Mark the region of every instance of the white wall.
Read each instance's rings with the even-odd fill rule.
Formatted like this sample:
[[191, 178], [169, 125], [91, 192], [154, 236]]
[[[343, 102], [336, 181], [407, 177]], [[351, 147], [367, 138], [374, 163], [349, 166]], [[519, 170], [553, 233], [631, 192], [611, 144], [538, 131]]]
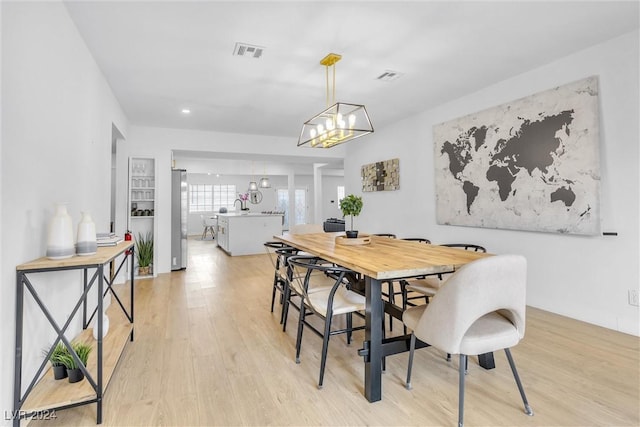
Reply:
[[[3, 416], [13, 409], [13, 395], [16, 265], [44, 256], [46, 247], [46, 232], [55, 202], [66, 201], [75, 226], [79, 222], [81, 209], [90, 211], [99, 230], [108, 230], [110, 215], [111, 140], [113, 123], [126, 136], [127, 126], [124, 114], [61, 2], [2, 2], [2, 142], [0, 182], [0, 232], [3, 240], [0, 249], [2, 300], [0, 316], [1, 325], [0, 406]], [[48, 302], [53, 314], [59, 319], [70, 311], [70, 295], [77, 295], [82, 286], [81, 273], [77, 271], [57, 274], [38, 274], [33, 281], [41, 297]], [[27, 302], [25, 311], [24, 368], [26, 381], [42, 359], [41, 349], [53, 341], [53, 333], [42, 316], [37, 317], [35, 304]], [[2, 415], [0, 424], [10, 424]], [[72, 329], [79, 330], [79, 322], [75, 322]]]
[[322, 190], [323, 194], [322, 198], [323, 202], [323, 213], [322, 218], [318, 222], [322, 222], [329, 218], [343, 218], [341, 211], [339, 207], [339, 202], [337, 196], [337, 186], [345, 186], [344, 180], [344, 176], [335, 177], [333, 176], [323, 176], [322, 181]]
[[[639, 308], [627, 304], [627, 291], [639, 287], [639, 148], [639, 35], [637, 31], [593, 47], [415, 116], [347, 145], [347, 155], [345, 159], [345, 180], [347, 193], [361, 194], [360, 165], [400, 157], [400, 191], [363, 193], [364, 209], [358, 220], [358, 229], [370, 232], [393, 232], [403, 237], [424, 236], [436, 243], [462, 241], [483, 244], [493, 253], [517, 252], [526, 256], [529, 262], [528, 304], [612, 329], [639, 335]], [[619, 232], [617, 237], [590, 237], [437, 225], [435, 217], [435, 191], [432, 129], [433, 125], [510, 101], [586, 77], [592, 75], [599, 75], [601, 115], [601, 209], [603, 230]], [[427, 73], [424, 84], [429, 84]]]

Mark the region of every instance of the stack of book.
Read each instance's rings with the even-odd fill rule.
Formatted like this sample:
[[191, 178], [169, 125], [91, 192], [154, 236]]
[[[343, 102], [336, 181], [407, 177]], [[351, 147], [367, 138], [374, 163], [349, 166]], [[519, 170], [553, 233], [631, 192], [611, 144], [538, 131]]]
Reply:
[[108, 233], [96, 233], [96, 239], [98, 247], [110, 246], [114, 246], [123, 241], [124, 239], [120, 236], [116, 235], [115, 233], [111, 233], [107, 232]]

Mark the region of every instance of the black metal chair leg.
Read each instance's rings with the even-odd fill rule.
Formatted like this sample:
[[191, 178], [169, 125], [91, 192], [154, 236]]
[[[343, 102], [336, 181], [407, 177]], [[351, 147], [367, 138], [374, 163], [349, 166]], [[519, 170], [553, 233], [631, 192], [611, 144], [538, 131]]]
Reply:
[[409, 390], [412, 388], [411, 383], [411, 378], [413, 359], [415, 350], [416, 338], [414, 333], [412, 331], [411, 336], [410, 345], [410, 349], [408, 365], [406, 384], [405, 387]]
[[465, 372], [467, 360], [467, 356], [460, 353], [459, 366], [459, 408], [458, 427], [463, 427], [464, 405], [465, 383]]
[[275, 299], [277, 287], [276, 289], [276, 280], [274, 279], [273, 289], [272, 290], [271, 309], [270, 311], [273, 313], [274, 309]]
[[288, 314], [288, 311], [290, 303], [290, 290], [288, 286], [285, 289], [284, 296], [284, 300], [282, 308], [281, 319], [281, 323], [283, 326], [283, 332], [287, 331], [286, 330], [286, 326]]
[[[400, 283], [401, 290], [402, 304], [403, 312], [407, 310], [408, 306], [408, 299], [406, 287], [408, 284], [405, 280], [401, 280]], [[403, 321], [403, 333], [406, 335], [408, 331], [406, 326]]]
[[347, 339], [347, 345], [351, 344], [352, 333], [353, 325], [353, 318], [352, 313], [348, 313], [346, 314], [347, 328], [347, 333], [346, 331]]
[[305, 315], [305, 308], [303, 305], [300, 310], [299, 318], [298, 323], [298, 327], [296, 345], [296, 356], [295, 360], [298, 365], [300, 362], [300, 358], [301, 344], [303, 332], [304, 323]]
[[534, 415], [533, 411], [529, 404], [525, 394], [524, 389], [522, 385], [518, 374], [516, 368], [514, 361], [511, 354], [510, 349], [506, 348], [505, 351], [508, 361], [515, 379], [518, 388], [524, 404], [525, 409], [525, 413], [530, 416]]
[[[384, 308], [384, 304], [383, 302], [381, 318], [382, 320], [382, 339], [384, 340], [386, 337], [385, 316]], [[386, 357], [383, 357], [382, 360], [381, 365], [382, 373], [386, 373]]]
[[320, 371], [318, 387], [321, 388], [323, 387], [323, 380], [325, 368], [329, 342], [331, 329], [331, 317], [329, 313], [327, 313], [327, 317], [325, 320], [325, 325], [323, 339], [323, 345], [321, 359]]
[[[392, 281], [388, 282], [389, 302], [394, 305], [395, 305], [395, 301], [394, 286]], [[390, 322], [389, 329], [391, 331], [393, 331], [393, 318], [390, 313], [389, 316], [389, 324]]]

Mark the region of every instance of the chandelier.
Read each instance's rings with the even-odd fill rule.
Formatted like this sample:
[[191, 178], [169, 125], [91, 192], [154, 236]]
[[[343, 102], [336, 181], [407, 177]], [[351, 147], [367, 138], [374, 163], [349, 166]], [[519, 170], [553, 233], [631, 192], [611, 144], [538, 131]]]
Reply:
[[[329, 148], [374, 132], [370, 119], [364, 105], [335, 102], [335, 64], [341, 59], [341, 55], [330, 53], [319, 62], [326, 68], [327, 91], [326, 95], [327, 103], [327, 108], [304, 123], [300, 135], [297, 146], [307, 145], [314, 148]], [[329, 68], [332, 68], [332, 83], [329, 77]]]

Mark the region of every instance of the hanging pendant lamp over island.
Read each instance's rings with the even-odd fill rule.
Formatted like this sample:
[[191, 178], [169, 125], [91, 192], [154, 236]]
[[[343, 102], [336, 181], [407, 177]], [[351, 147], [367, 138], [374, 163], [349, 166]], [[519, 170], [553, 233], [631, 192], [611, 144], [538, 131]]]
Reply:
[[[298, 146], [306, 145], [313, 148], [329, 148], [374, 132], [374, 130], [364, 105], [335, 102], [335, 64], [341, 59], [341, 55], [330, 53], [319, 62], [326, 68], [327, 91], [327, 108], [304, 123], [298, 141]], [[329, 79], [329, 70], [331, 66], [333, 74], [332, 85]]]

